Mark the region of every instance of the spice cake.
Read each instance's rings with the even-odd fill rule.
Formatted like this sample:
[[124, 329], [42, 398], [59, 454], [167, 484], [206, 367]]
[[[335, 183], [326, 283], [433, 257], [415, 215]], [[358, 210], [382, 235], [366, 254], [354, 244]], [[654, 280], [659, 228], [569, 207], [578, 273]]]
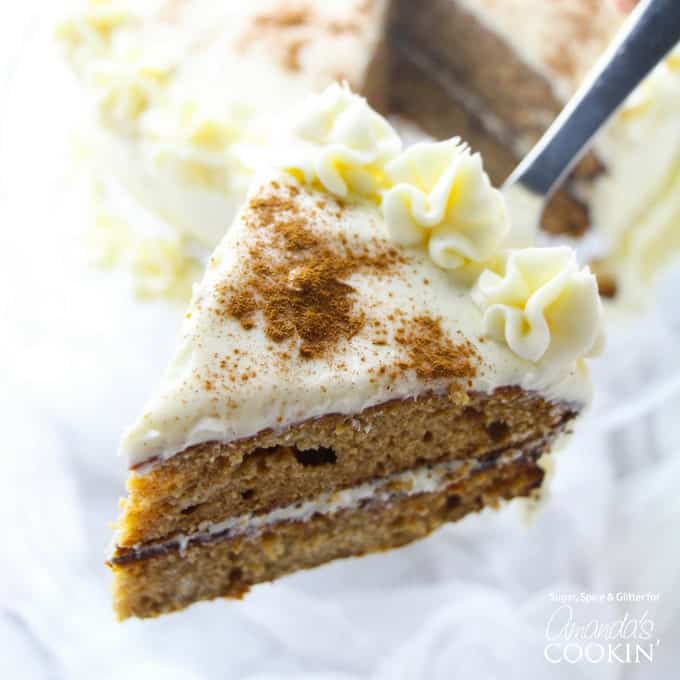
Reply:
[[[179, 278], [199, 267], [191, 256], [215, 247], [241, 204], [253, 175], [252, 157], [242, 151], [257, 142], [270, 145], [268, 117], [335, 80], [346, 80], [380, 109], [417, 123], [425, 132], [442, 140], [460, 134], [482, 155], [493, 183], [499, 184], [553, 120], [611, 40], [623, 19], [610, 0], [571, 0], [567, 2], [535, 2], [531, 0], [429, 0], [417, 4], [406, 0], [257, 0], [247, 3], [210, 2], [206, 0], [81, 0], [81, 9], [61, 24], [59, 32], [69, 60], [96, 101], [96, 123], [89, 144], [94, 148], [92, 176], [108, 185], [113, 178], [181, 235], [162, 251], [190, 256], [169, 269]], [[680, 72], [677, 55], [661, 66], [596, 140], [592, 152], [584, 158], [550, 202], [541, 222], [544, 232], [578, 239], [582, 260], [595, 261], [603, 295], [633, 302], [643, 300], [659, 269], [680, 251], [675, 235], [680, 191], [680, 117], [678, 111]], [[98, 223], [128, 223], [139, 218], [110, 217], [97, 192]]]
[[348, 89], [335, 85], [304, 103], [277, 137], [280, 146], [271, 150], [271, 166], [260, 173], [235, 221], [212, 256], [185, 316], [179, 348], [162, 384], [122, 442], [130, 467], [128, 490], [109, 563], [115, 574], [115, 607], [118, 617], [148, 617], [180, 609], [198, 600], [242, 596], [252, 585], [332, 560], [397, 547], [427, 535], [442, 524], [507, 499], [534, 494], [543, 480], [545, 459], [588, 401], [590, 390], [585, 359], [599, 344], [601, 307], [595, 279], [567, 247], [508, 249], [509, 227], [502, 196], [490, 183], [479, 157], [458, 139], [414, 145], [406, 150], [391, 125]]

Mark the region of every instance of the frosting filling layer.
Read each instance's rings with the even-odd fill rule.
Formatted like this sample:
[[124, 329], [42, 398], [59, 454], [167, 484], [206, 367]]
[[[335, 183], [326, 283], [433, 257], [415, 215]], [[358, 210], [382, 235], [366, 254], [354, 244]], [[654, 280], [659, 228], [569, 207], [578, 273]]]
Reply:
[[316, 515], [333, 515], [342, 511], [355, 510], [370, 504], [386, 504], [398, 498], [438, 492], [450, 485], [461, 481], [491, 466], [503, 467], [528, 458], [528, 454], [514, 450], [491, 460], [454, 460], [434, 465], [427, 465], [379, 479], [370, 481], [339, 491], [322, 493], [314, 499], [275, 509], [266, 513], [256, 514], [250, 513], [228, 518], [219, 522], [205, 523], [198, 532], [177, 535], [168, 540], [138, 545], [113, 555], [110, 560], [111, 564], [123, 564], [164, 554], [176, 550], [183, 552], [192, 546], [244, 536], [252, 536], [281, 523], [294, 522], [305, 522]]

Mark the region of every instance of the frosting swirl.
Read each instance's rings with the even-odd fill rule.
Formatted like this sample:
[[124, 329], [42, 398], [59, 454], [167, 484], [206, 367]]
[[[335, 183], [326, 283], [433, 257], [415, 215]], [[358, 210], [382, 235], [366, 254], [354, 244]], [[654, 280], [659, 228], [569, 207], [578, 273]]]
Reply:
[[160, 95], [168, 79], [175, 67], [176, 62], [171, 52], [163, 49], [147, 50], [136, 48], [128, 51], [117, 59], [98, 60], [88, 70], [88, 75], [97, 95], [97, 106], [100, 118], [104, 124], [129, 132], [137, 120]]
[[617, 286], [615, 304], [635, 307], [648, 302], [650, 290], [660, 272], [680, 254], [680, 243], [677, 226], [680, 221], [680, 116], [677, 111], [680, 98], [680, 47], [676, 47], [633, 92], [599, 140], [602, 156], [606, 159], [607, 173], [599, 177], [593, 188], [590, 204], [592, 220], [608, 245], [601, 264], [603, 270], [613, 274]]
[[394, 241], [403, 245], [427, 244], [430, 256], [435, 263], [444, 269], [457, 269], [471, 262], [480, 263], [494, 256], [509, 229], [504, 201], [500, 192], [492, 187], [489, 179], [483, 169], [481, 156], [470, 152], [469, 148], [458, 137], [444, 142], [415, 144], [386, 166], [386, 175], [393, 186], [385, 192], [383, 199], [383, 211], [390, 234]]
[[680, 45], [671, 52], [633, 92], [624, 103], [617, 117], [625, 124], [637, 123], [640, 128], [635, 130], [638, 134], [638, 138], [645, 137], [654, 131], [660, 120], [664, 117], [675, 112], [680, 88]]
[[88, 0], [84, 7], [66, 18], [56, 26], [56, 36], [65, 46], [70, 57], [80, 66], [90, 59], [102, 57], [108, 53], [114, 32], [124, 26], [135, 22], [139, 18], [135, 12], [133, 3], [116, 0]]
[[385, 185], [384, 167], [386, 163], [397, 155], [401, 149], [401, 140], [390, 124], [379, 114], [370, 108], [364, 99], [352, 93], [347, 86], [332, 84], [322, 93], [309, 99], [294, 117], [291, 143], [282, 155], [283, 161], [276, 164], [295, 175], [300, 175], [308, 183], [318, 182], [328, 191], [344, 199], [352, 193], [377, 199], [380, 191]]
[[240, 161], [237, 154], [238, 146], [245, 137], [246, 126], [236, 114], [226, 108], [219, 110], [192, 99], [155, 106], [145, 114], [141, 127], [148, 141], [149, 158], [163, 168], [172, 172], [184, 183], [220, 190], [231, 188], [238, 191], [240, 196], [245, 194], [251, 173]]
[[484, 331], [492, 339], [507, 344], [513, 352], [525, 360], [533, 362], [552, 362], [561, 367], [582, 357], [596, 352], [600, 343], [601, 305], [596, 280], [588, 268], [579, 268], [575, 253], [571, 248], [563, 246], [548, 248], [531, 248], [508, 251], [498, 262], [494, 269], [486, 269], [480, 276], [471, 296], [482, 312]]

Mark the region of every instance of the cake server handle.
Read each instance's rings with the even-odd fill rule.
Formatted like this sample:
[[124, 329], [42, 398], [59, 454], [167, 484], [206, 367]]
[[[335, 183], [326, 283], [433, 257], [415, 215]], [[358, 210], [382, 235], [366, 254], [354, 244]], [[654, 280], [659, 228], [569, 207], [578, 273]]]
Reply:
[[594, 135], [619, 107], [635, 88], [680, 40], [680, 0], [641, 0], [587, 79], [539, 141], [504, 182], [503, 189], [513, 223], [519, 227], [512, 237], [509, 245], [516, 246], [529, 245], [521, 241], [532, 240], [538, 225], [544, 205], [554, 189], [584, 153]]

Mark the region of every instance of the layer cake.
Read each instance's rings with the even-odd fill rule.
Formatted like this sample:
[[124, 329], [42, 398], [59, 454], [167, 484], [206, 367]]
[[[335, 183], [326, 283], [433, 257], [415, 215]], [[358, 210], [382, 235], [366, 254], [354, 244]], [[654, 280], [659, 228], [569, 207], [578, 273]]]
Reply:
[[247, 2], [215, 2], [211, 0], [87, 0], [57, 28], [66, 56], [92, 101], [94, 125], [87, 142], [94, 148], [95, 171], [107, 178], [111, 174], [147, 208], [210, 251], [220, 240], [242, 202], [252, 175], [252, 167], [240, 151], [241, 144], [268, 143], [265, 122], [253, 126], [254, 121], [286, 109], [310, 92], [318, 92], [334, 81], [346, 81], [379, 109], [386, 109], [388, 65], [384, 40], [388, 0], [251, 0]]
[[[244, 198], [254, 174], [251, 156], [243, 153], [243, 145], [270, 145], [271, 118], [307, 93], [318, 91], [334, 80], [346, 80], [380, 109], [416, 123], [423, 132], [442, 140], [460, 134], [483, 156], [493, 182], [499, 184], [552, 121], [619, 29], [623, 19], [610, 0], [579, 0], [535, 3], [530, 0], [429, 0], [420, 4], [401, 0], [365, 0], [326, 2], [315, 0], [259, 0], [249, 3], [208, 2], [204, 0], [87, 0], [59, 29], [69, 60], [95, 101], [94, 149], [95, 176], [120, 182], [144, 205], [179, 232], [183, 240], [164, 251], [194, 253], [216, 246]], [[677, 55], [666, 60], [616, 117], [551, 201], [541, 223], [545, 233], [579, 241], [580, 258], [597, 268], [602, 294], [626, 302], [644, 302], [659, 270], [680, 251], [674, 235], [680, 208], [680, 116], [676, 115], [680, 80]], [[137, 222], [137, 216], [117, 218], [112, 222]], [[188, 269], [180, 262], [178, 277]]]

